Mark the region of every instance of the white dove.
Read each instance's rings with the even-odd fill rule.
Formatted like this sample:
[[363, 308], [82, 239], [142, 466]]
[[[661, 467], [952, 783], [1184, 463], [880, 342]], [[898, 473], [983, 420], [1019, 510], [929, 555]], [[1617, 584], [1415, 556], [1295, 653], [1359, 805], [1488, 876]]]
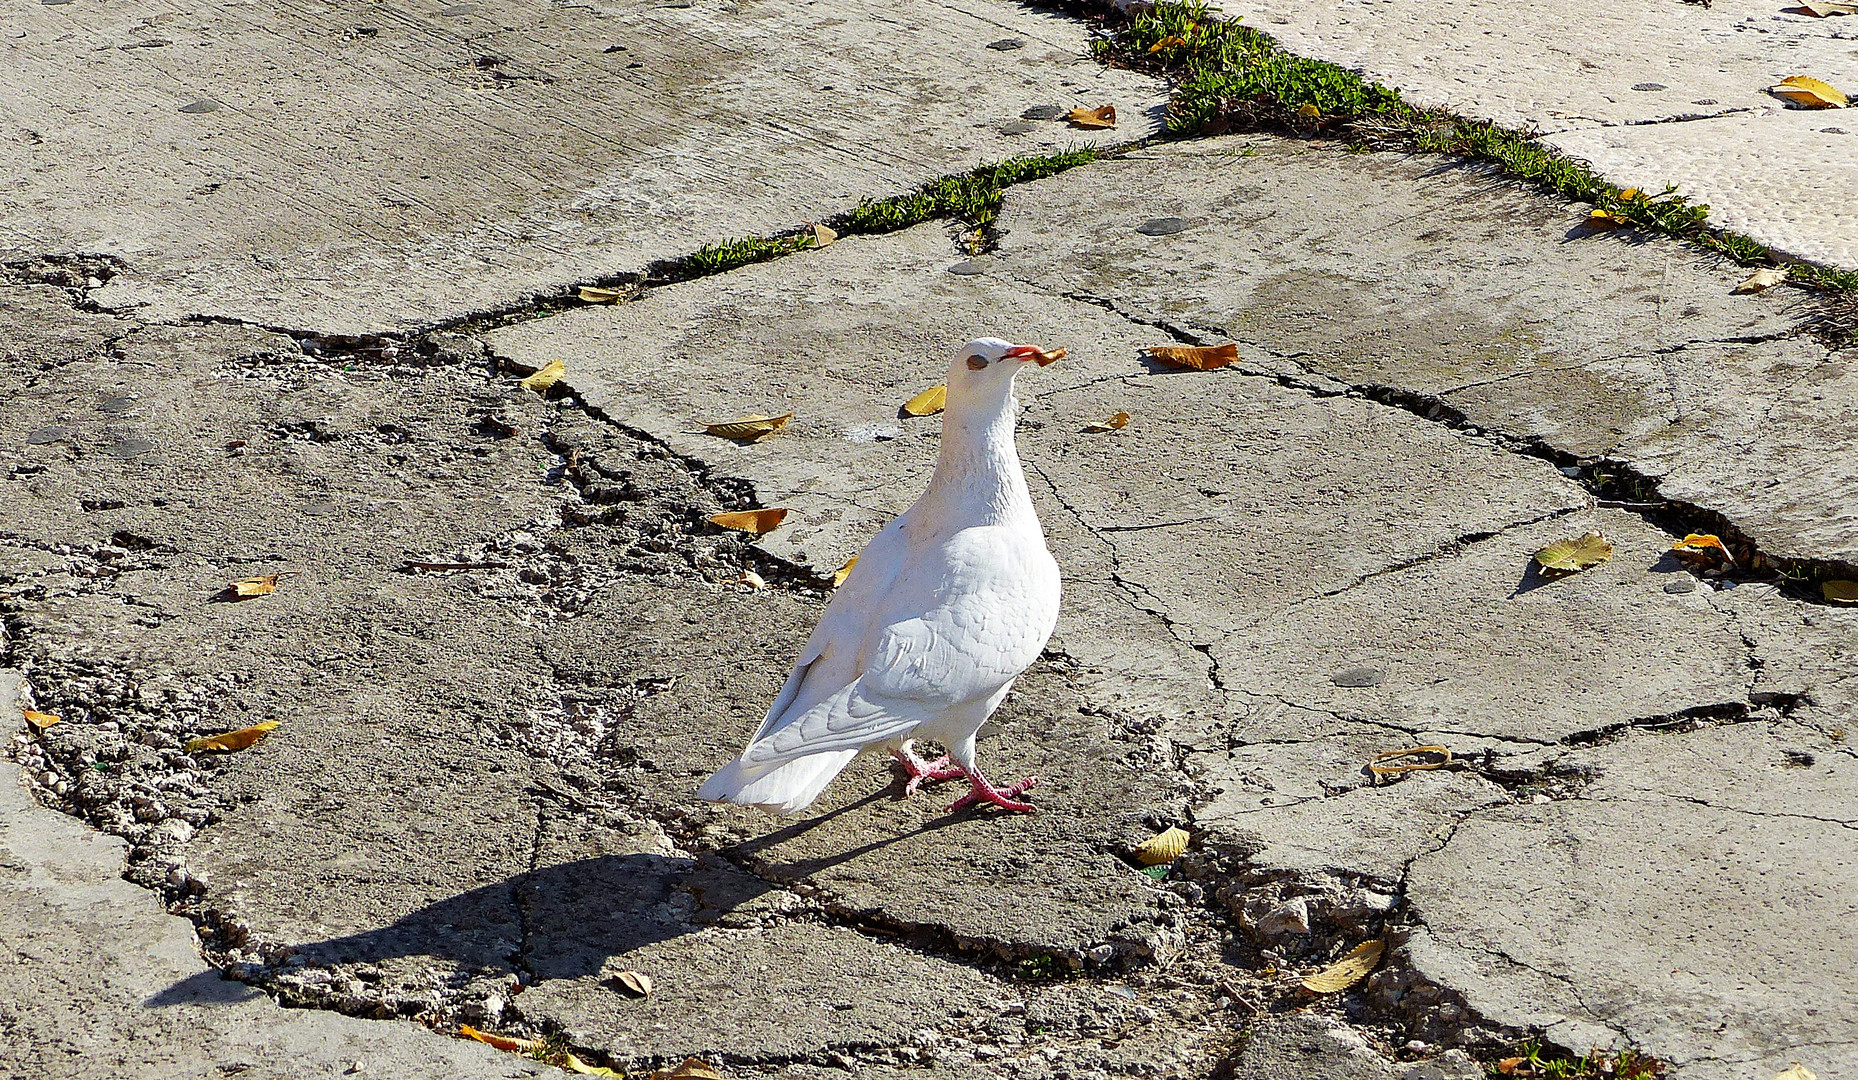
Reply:
[[[1015, 447], [1014, 379], [1027, 360], [1047, 364], [1064, 354], [983, 337], [969, 343], [951, 362], [938, 462], [924, 495], [871, 539], [830, 602], [746, 751], [703, 784], [698, 795], [786, 814], [805, 808], [867, 746], [886, 743], [907, 774], [906, 796], [926, 780], [968, 778], [972, 791], [949, 807], [951, 812], [984, 803], [1026, 813], [1035, 808], [1017, 799], [1037, 782], [1031, 777], [1002, 790], [990, 784], [975, 765], [976, 734], [1024, 670], [1039, 656], [1057, 621], [1061, 574], [1046, 546]], [[923, 762], [910, 749], [915, 738], [946, 745], [949, 755], [934, 763]]]

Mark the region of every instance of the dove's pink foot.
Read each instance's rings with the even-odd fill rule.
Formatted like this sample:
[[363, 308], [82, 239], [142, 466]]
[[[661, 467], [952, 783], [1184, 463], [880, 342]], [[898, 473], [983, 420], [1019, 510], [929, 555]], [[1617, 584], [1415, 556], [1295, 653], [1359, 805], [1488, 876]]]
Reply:
[[1037, 777], [1029, 777], [1008, 788], [1000, 789], [991, 785], [978, 771], [967, 774], [972, 782], [971, 792], [949, 806], [949, 813], [955, 813], [983, 803], [994, 805], [1013, 812], [1034, 812], [1036, 808], [1032, 804], [1015, 800], [1038, 783]]
[[924, 781], [940, 781], [966, 776], [962, 770], [950, 764], [950, 759], [945, 755], [934, 762], [926, 762], [916, 756], [907, 745], [899, 749], [892, 750], [892, 755], [899, 763], [908, 778], [904, 788], [905, 797], [913, 795]]

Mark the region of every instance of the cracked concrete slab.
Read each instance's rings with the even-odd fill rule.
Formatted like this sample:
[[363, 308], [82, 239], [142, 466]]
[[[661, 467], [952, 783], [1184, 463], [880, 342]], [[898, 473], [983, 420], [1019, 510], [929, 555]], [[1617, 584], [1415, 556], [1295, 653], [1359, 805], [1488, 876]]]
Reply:
[[1598, 776], [1576, 799], [1493, 809], [1468, 817], [1440, 850], [1415, 860], [1406, 888], [1418, 926], [1408, 947], [1416, 970], [1461, 991], [1469, 1005], [1493, 1020], [1539, 1028], [1565, 1046], [1632, 1044], [1703, 1080], [1777, 1073], [1796, 1060], [1821, 1074], [1838, 1075], [1858, 1061], [1847, 950], [1825, 928], [1840, 924], [1858, 897], [1844, 868], [1858, 856], [1858, 829], [1850, 823], [1855, 774], [1848, 756], [1826, 754], [1827, 736], [1769, 722], [1666, 735], [1643, 734], [1574, 755], [1573, 764]]
[[[270, 9], [216, 1], [135, 12], [89, 6], [33, 5], [5, 49], [17, 78], [0, 95], [10, 126], [0, 145], [0, 168], [24, 179], [0, 200], [5, 246], [29, 254], [75, 251], [111, 255], [124, 265], [89, 298], [157, 320], [203, 315], [345, 335], [432, 326], [572, 283], [628, 273], [728, 238], [777, 232], [1006, 156], [1139, 139], [1157, 130], [1167, 95], [1158, 81], [1091, 60], [1080, 22], [1001, 0], [917, 5], [899, 14], [836, 1], [669, 4], [614, 0], [570, 7], [532, 0], [516, 4], [379, 6], [355, 2]], [[1087, 137], [1057, 121], [1021, 121], [1029, 106], [1116, 104], [1120, 127]]]
[[[1211, 338], [1235, 337], [1247, 353], [1356, 386], [1385, 387], [1434, 398], [1475, 426], [1545, 443], [1573, 455], [1614, 459], [1671, 481], [1672, 495], [1723, 514], [1771, 554], [1808, 558], [1858, 559], [1858, 531], [1831, 448], [1857, 445], [1849, 405], [1854, 385], [1844, 360], [1798, 332], [1780, 295], [1730, 296], [1743, 271], [1665, 240], [1570, 235], [1585, 208], [1497, 185], [1473, 168], [1393, 155], [1354, 155], [1355, 182], [1338, 185], [1326, 150], [1251, 138], [1156, 147], [1017, 190], [1003, 212], [999, 273], [1051, 294], [1090, 296], [1134, 318]], [[1140, 234], [1135, 227], [1157, 217], [1185, 217], [1192, 227], [1163, 237]]]
[[1816, 18], [1796, 8], [1750, 0], [1674, 5], [1643, 0], [1581, 12], [1578, 32], [1571, 32], [1567, 10], [1546, 6], [1522, 9], [1496, 2], [1446, 3], [1427, 0], [1326, 0], [1313, 6], [1266, 3], [1226, 8], [1297, 54], [1335, 62], [1400, 90], [1410, 101], [1546, 135], [1545, 141], [1593, 166], [1615, 184], [1659, 191], [1670, 185], [1711, 209], [1711, 224], [1740, 231], [1795, 257], [1850, 267], [1858, 264], [1858, 216], [1846, 200], [1824, 198], [1822, 192], [1849, 189], [1858, 169], [1858, 127], [1840, 123], [1837, 112], [1789, 109], [1765, 91], [1785, 77], [1808, 74], [1851, 92], [1858, 87], [1858, 57], [1849, 28], [1838, 18]]
[[[35, 802], [13, 775], [0, 782], [0, 994], [0, 1025], [9, 1035], [0, 1046], [0, 1071], [16, 1076], [65, 1077], [101, 1076], [174, 1077], [226, 1074], [262, 1078], [369, 1076], [508, 1078], [562, 1075], [550, 1067], [407, 1025], [367, 1021], [324, 1011], [283, 1009], [256, 991], [223, 979], [199, 958], [190, 923], [163, 911], [158, 896], [121, 879], [125, 843]], [[0, 707], [15, 708], [19, 675], [0, 669]]]

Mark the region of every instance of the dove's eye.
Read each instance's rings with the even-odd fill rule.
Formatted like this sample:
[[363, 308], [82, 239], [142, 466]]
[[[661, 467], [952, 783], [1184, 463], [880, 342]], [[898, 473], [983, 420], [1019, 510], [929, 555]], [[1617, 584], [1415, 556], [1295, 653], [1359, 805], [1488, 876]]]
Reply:
[[968, 356], [965, 362], [969, 368], [976, 371], [983, 370], [988, 364], [987, 359], [977, 354]]

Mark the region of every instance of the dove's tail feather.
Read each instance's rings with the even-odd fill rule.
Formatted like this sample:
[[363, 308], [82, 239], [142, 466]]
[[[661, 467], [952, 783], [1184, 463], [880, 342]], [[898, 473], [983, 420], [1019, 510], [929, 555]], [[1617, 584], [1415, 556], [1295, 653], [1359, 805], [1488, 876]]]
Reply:
[[698, 794], [702, 799], [754, 806], [777, 815], [791, 814], [811, 804], [823, 790], [858, 754], [858, 748], [829, 751], [798, 757], [770, 768], [764, 763], [750, 765], [740, 758], [721, 769], [702, 785]]

